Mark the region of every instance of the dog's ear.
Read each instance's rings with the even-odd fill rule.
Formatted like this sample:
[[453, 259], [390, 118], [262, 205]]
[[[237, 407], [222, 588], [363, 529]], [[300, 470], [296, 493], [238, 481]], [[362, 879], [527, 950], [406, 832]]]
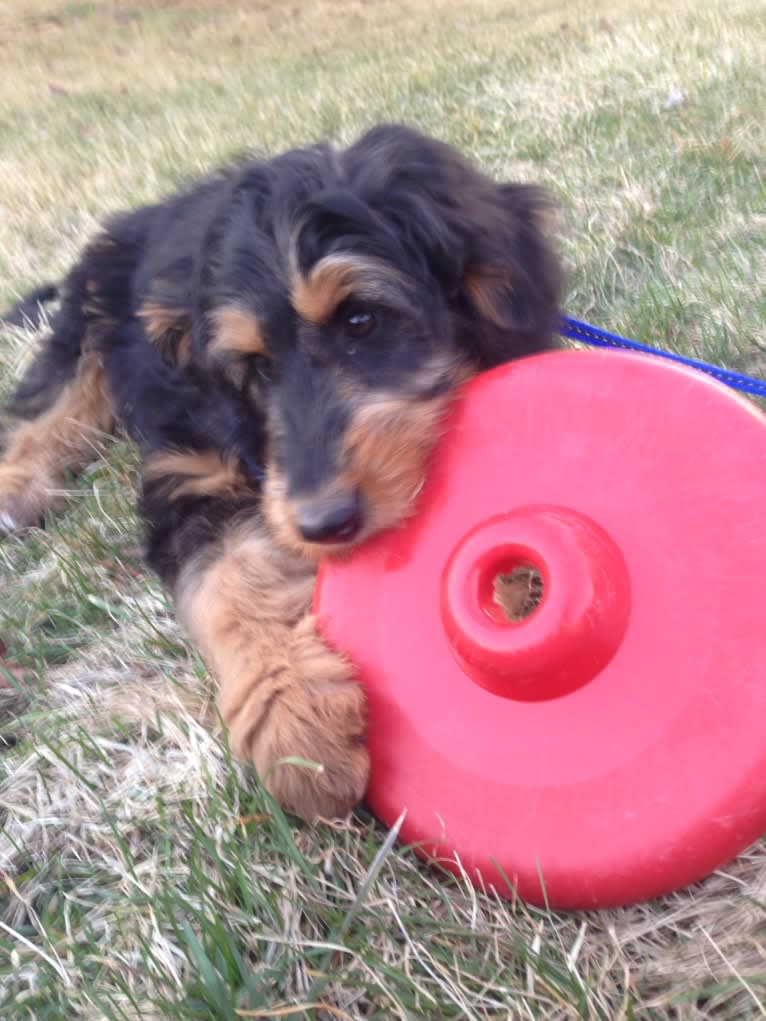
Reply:
[[490, 185], [495, 194], [484, 193], [473, 208], [474, 226], [469, 230], [459, 298], [461, 340], [474, 354], [483, 368], [498, 364], [513, 357], [552, 347], [558, 319], [562, 276], [559, 258], [548, 235], [551, 205], [547, 195], [540, 189], [528, 184]]

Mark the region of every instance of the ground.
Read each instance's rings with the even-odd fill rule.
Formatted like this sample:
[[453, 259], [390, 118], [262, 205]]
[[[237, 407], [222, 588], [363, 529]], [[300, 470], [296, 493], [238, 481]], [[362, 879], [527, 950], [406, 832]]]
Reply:
[[[0, 735], [0, 1016], [10, 1021], [80, 1019], [391, 1018], [476, 1019], [745, 1019], [766, 1014], [766, 845], [759, 844], [703, 883], [660, 901], [630, 909], [566, 915], [503, 902], [421, 866], [364, 812], [336, 827], [296, 825], [267, 801], [249, 770], [231, 764], [216, 717], [211, 682], [174, 621], [165, 595], [143, 568], [134, 505], [135, 455], [124, 440], [103, 437], [63, 513], [26, 538], [0, 544], [0, 637], [6, 682]], [[496, 176], [544, 182], [559, 200], [561, 242], [569, 268], [567, 311], [609, 329], [754, 373], [766, 371], [766, 202], [761, 161], [766, 150], [766, 9], [760, 0], [630, 0], [434, 0], [308, 0], [302, 3], [0, 1], [0, 304], [39, 280], [57, 278], [102, 215], [161, 193], [247, 148], [273, 151], [322, 136], [345, 142], [378, 120], [405, 120], [459, 145]], [[31, 335], [20, 330], [0, 336], [0, 399], [29, 356]]]

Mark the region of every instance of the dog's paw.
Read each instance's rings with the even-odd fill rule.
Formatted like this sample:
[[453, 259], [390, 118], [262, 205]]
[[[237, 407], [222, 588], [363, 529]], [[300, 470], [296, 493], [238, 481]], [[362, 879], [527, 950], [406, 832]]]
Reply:
[[350, 678], [351, 668], [344, 659], [326, 648], [313, 631], [313, 622], [309, 618], [293, 632], [288, 661], [270, 683], [256, 683], [249, 698], [239, 703], [238, 711], [228, 720], [233, 747], [237, 753], [252, 760], [264, 784], [283, 808], [309, 821], [319, 818], [345, 817], [363, 797], [369, 776], [369, 756], [364, 743], [366, 724], [366, 701], [362, 688]]
[[366, 716], [364, 695], [360, 687], [352, 681], [316, 691], [304, 684], [292, 685], [277, 698], [253, 748], [253, 758], [268, 790], [285, 809], [309, 821], [319, 818], [340, 818], [346, 816], [363, 797], [369, 777], [369, 757], [364, 741]]
[[38, 480], [17, 468], [0, 464], [0, 536], [25, 529], [39, 524], [44, 515], [47, 498], [47, 490]]

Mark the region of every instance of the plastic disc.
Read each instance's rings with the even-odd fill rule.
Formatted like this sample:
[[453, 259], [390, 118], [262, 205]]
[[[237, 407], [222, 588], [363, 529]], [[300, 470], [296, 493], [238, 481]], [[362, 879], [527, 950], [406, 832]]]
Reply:
[[[388, 825], [407, 809], [401, 838], [498, 893], [563, 908], [625, 904], [659, 895], [706, 876], [766, 831], [766, 634], [763, 592], [766, 575], [766, 429], [762, 412], [705, 376], [679, 366], [635, 355], [570, 351], [532, 357], [480, 376], [466, 386], [435, 454], [416, 517], [365, 544], [347, 561], [325, 563], [314, 604], [327, 640], [350, 655], [369, 696], [370, 807]], [[537, 595], [513, 621], [500, 604], [497, 584], [520, 568]]]

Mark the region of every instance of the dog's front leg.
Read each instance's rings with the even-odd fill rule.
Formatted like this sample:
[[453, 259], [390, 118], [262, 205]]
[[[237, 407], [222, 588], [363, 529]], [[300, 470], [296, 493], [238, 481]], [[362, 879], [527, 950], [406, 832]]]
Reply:
[[351, 667], [318, 638], [310, 611], [316, 569], [298, 557], [275, 546], [266, 533], [250, 526], [231, 529], [216, 555], [203, 556], [182, 570], [176, 589], [179, 616], [220, 685], [219, 704], [236, 756], [252, 759], [263, 782], [284, 808], [306, 819], [343, 816], [361, 799], [366, 786], [370, 761], [364, 746], [365, 704], [362, 689], [351, 678]]

